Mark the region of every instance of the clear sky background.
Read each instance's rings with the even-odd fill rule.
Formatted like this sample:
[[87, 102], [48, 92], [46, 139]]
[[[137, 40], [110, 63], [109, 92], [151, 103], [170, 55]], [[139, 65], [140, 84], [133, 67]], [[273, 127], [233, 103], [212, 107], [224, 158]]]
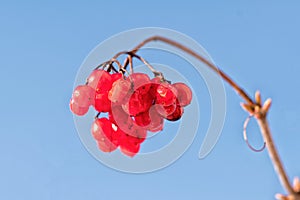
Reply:
[[[186, 153], [174, 164], [162, 170], [147, 174], [135, 175], [118, 172], [103, 165], [96, 160], [86, 151], [77, 134], [68, 105], [77, 71], [84, 59], [92, 49], [102, 41], [119, 32], [134, 28], [153, 26], [173, 29], [184, 33], [193, 38], [205, 47], [216, 63], [252, 94], [259, 88], [262, 92], [264, 98], [273, 97], [273, 103], [269, 118], [275, 141], [290, 176], [300, 176], [300, 124], [299, 89], [300, 5], [299, 1], [255, 1], [190, 1], [154, 1], [0, 1], [0, 86], [1, 90], [0, 109], [0, 198], [12, 200], [30, 200], [133, 199], [207, 199], [211, 200], [226, 199], [240, 200], [265, 199], [272, 199], [275, 193], [284, 192], [275, 174], [266, 151], [259, 153], [251, 152], [242, 139], [242, 124], [247, 115], [239, 106], [241, 100], [226, 83], [227, 103], [227, 113], [224, 128], [219, 141], [210, 155], [203, 160], [198, 160], [198, 153], [203, 136], [199, 135]], [[260, 146], [262, 141], [254, 122], [249, 125], [249, 137], [253, 145]]]

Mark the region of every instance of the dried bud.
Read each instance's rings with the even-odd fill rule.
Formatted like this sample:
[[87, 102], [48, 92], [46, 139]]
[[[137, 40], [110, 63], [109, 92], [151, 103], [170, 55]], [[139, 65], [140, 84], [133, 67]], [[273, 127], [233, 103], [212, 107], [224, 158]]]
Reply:
[[262, 104], [261, 97], [261, 95], [259, 91], [256, 91], [255, 95], [255, 99], [257, 104], [260, 105]]
[[267, 113], [268, 112], [272, 102], [273, 101], [269, 98], [270, 99], [267, 99], [264, 103], [263, 108], [262, 106], [263, 111]]
[[298, 177], [295, 177], [293, 183], [294, 188], [295, 192], [300, 192], [300, 181]]
[[288, 197], [285, 196], [281, 194], [276, 194], [275, 197], [277, 200], [288, 200]]

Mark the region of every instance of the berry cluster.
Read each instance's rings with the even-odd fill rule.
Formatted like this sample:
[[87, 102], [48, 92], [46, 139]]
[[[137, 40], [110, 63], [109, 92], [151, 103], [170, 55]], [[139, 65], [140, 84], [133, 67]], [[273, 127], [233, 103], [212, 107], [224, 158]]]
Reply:
[[[150, 79], [145, 73], [133, 73], [127, 76], [121, 73], [115, 73], [111, 74], [104, 70], [100, 69], [95, 69], [89, 76], [85, 85], [81, 85], [75, 88], [70, 103], [71, 111], [75, 114], [81, 116], [87, 113], [91, 105], [99, 112], [92, 125], [91, 131], [94, 138], [97, 142], [98, 148], [104, 152], [111, 152], [120, 147], [121, 152], [131, 157], [137, 154], [140, 148], [140, 144], [144, 141], [147, 135], [147, 131], [154, 132], [158, 132], [163, 129], [164, 119], [171, 121], [175, 121], [180, 119], [184, 111], [184, 107], [191, 103], [192, 93], [189, 87], [183, 83], [177, 83], [171, 84], [160, 76]], [[100, 113], [108, 113], [108, 117], [99, 118]]]

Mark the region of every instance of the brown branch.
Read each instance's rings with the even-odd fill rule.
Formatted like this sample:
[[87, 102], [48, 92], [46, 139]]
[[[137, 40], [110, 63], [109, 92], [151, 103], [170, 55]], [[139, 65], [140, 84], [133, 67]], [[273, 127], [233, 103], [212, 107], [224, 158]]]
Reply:
[[293, 189], [289, 181], [285, 171], [283, 167], [283, 165], [280, 159], [275, 146], [270, 130], [269, 125], [265, 116], [261, 117], [263, 118], [257, 118], [257, 122], [259, 126], [267, 147], [269, 154], [270, 157], [273, 162], [274, 168], [279, 178], [282, 185], [287, 191], [290, 194], [294, 195], [296, 194]]
[[[252, 100], [246, 92], [226, 74], [221, 70], [202, 56], [191, 49], [177, 42], [164, 37], [158, 36], [154, 36], [145, 40], [136, 46], [131, 52], [135, 54], [141, 48], [148, 43], [154, 41], [160, 41], [166, 43], [179, 49], [194, 57], [205, 64], [211, 69], [222, 77], [247, 103], [244, 105], [249, 113], [254, 115], [260, 128], [263, 137], [266, 143], [270, 158], [273, 164], [276, 173], [282, 185], [288, 193], [290, 198], [294, 200], [300, 200], [300, 194], [295, 191], [291, 185], [288, 179], [287, 174], [284, 169], [283, 164], [280, 159], [279, 155], [275, 147], [267, 120], [267, 114], [271, 103], [268, 99], [262, 107], [260, 97], [256, 97], [256, 100]], [[128, 57], [123, 64], [127, 65], [128, 61]]]

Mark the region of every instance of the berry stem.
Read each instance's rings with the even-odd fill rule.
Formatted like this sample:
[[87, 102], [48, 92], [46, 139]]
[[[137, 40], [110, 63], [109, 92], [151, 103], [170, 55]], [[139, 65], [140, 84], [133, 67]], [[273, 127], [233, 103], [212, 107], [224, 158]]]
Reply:
[[[134, 54], [149, 42], [158, 41], [166, 43], [179, 49], [194, 57], [205, 64], [211, 69], [222, 77], [222, 79], [226, 81], [237, 93], [240, 96], [245, 100], [250, 107], [256, 107], [255, 117], [260, 128], [262, 135], [264, 138], [269, 154], [269, 156], [273, 164], [275, 170], [283, 188], [287, 191], [289, 195], [296, 199], [300, 199], [300, 194], [295, 192], [289, 181], [286, 171], [284, 169], [283, 164], [276, 149], [272, 136], [267, 119], [267, 114], [268, 110], [265, 110], [261, 105], [251, 98], [249, 96], [245, 91], [226, 74], [216, 66], [200, 55], [191, 49], [177, 42], [164, 37], [158, 36], [154, 36], [148, 38], [140, 43], [132, 50], [130, 52]], [[129, 60], [128, 56], [124, 62], [124, 65], [128, 65]], [[249, 110], [248, 113], [253, 114]]]

